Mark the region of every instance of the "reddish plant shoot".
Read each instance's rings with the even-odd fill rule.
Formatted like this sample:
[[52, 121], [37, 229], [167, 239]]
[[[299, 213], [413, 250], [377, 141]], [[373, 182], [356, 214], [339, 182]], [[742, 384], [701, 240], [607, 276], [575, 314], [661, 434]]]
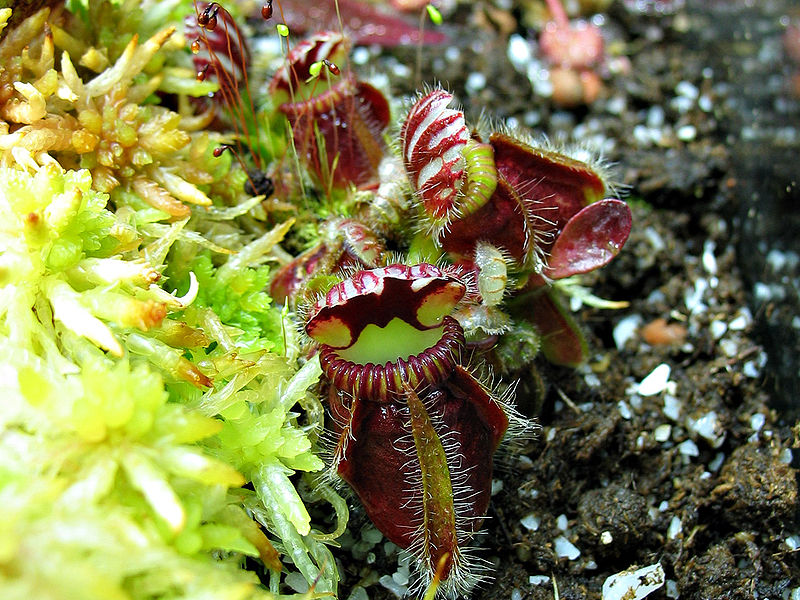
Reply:
[[[343, 188], [352, 185], [364, 187], [377, 184], [378, 167], [385, 155], [386, 148], [382, 133], [388, 125], [390, 117], [389, 104], [381, 92], [374, 87], [357, 79], [351, 71], [341, 72], [339, 65], [345, 63], [350, 43], [342, 34], [335, 32], [320, 32], [296, 45], [288, 54], [285, 64], [272, 78], [269, 89], [274, 101], [290, 123], [295, 148], [299, 158], [324, 187]], [[327, 68], [326, 74], [320, 70], [323, 65]]]
[[600, 30], [597, 26], [582, 20], [570, 22], [560, 0], [547, 0], [547, 4], [553, 18], [546, 25], [540, 36], [540, 47], [547, 58], [555, 65], [569, 68], [584, 69], [596, 66], [602, 59], [604, 52], [604, 41]]
[[550, 80], [553, 87], [553, 98], [556, 103], [568, 107], [590, 103], [598, 97], [602, 89], [602, 81], [595, 70], [604, 59], [604, 40], [600, 29], [595, 25], [584, 20], [570, 22], [560, 0], [546, 0], [552, 18], [545, 26], [539, 37], [539, 47], [545, 58], [551, 63]]

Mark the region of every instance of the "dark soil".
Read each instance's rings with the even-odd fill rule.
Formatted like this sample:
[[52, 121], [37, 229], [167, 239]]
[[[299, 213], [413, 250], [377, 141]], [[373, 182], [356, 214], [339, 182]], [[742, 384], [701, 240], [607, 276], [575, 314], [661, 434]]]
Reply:
[[[635, 2], [613, 2], [602, 25], [610, 51], [630, 59], [630, 70], [605, 74], [606, 95], [589, 107], [563, 111], [532, 92], [528, 79], [507, 61], [508, 33], [497, 24], [511, 22], [514, 33], [535, 40], [535, 33], [520, 25], [531, 17], [523, 7], [509, 10], [478, 3], [459, 7], [446, 26], [460, 52], [454, 60], [443, 60], [441, 51], [424, 48], [422, 79], [447, 84], [473, 118], [484, 110], [502, 120], [512, 118], [554, 138], [602, 137], [634, 211], [634, 231], [619, 259], [587, 281], [599, 297], [630, 301], [629, 308], [614, 311], [583, 307], [578, 316], [589, 336], [593, 356], [587, 368], [578, 371], [538, 365], [546, 386], [541, 437], [511, 459], [513, 469], [495, 475], [503, 487], [495, 495], [482, 544], [485, 557], [496, 564], [495, 581], [474, 592], [473, 599], [599, 598], [605, 578], [633, 565], [662, 564], [668, 582], [650, 598], [796, 598], [800, 584], [797, 466], [798, 405], [798, 246], [798, 156], [800, 152], [800, 100], [789, 91], [791, 74], [800, 67], [786, 60], [780, 38], [797, 8], [789, 1], [697, 0], [653, 3], [668, 7], [661, 15], [633, 9]], [[341, 596], [345, 599], [356, 584], [365, 585], [371, 599], [395, 597], [375, 580], [397, 570], [397, 557], [362, 542], [362, 551], [375, 567], [346, 566]], [[636, 393], [636, 385], [660, 364], [670, 365], [672, 388], [647, 396]], [[671, 344], [652, 331], [646, 342], [641, 326], [662, 318], [684, 339]], [[383, 60], [414, 65], [416, 49], [385, 51]], [[555, 539], [567, 538], [581, 553], [573, 559], [557, 555]], [[395, 93], [408, 93], [417, 83], [397, 74], [390, 79]], [[475, 71], [485, 75], [485, 85], [467, 84]], [[618, 342], [624, 323], [633, 324], [629, 339]], [[519, 401], [524, 410], [531, 403], [522, 386]]]

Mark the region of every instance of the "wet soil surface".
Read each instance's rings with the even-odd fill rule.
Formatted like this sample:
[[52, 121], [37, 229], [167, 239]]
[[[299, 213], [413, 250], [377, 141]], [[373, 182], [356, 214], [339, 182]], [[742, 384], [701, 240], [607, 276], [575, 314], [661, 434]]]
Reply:
[[[781, 37], [800, 12], [791, 2], [698, 1], [690, 2], [613, 2], [601, 20], [610, 58], [604, 68], [605, 93], [588, 108], [556, 109], [541, 84], [534, 93], [529, 77], [547, 66], [510, 50], [535, 37], [535, 1], [509, 10], [481, 3], [459, 8], [444, 25], [459, 52], [423, 49], [421, 80], [442, 82], [454, 92], [473, 120], [483, 111], [552, 137], [598, 144], [615, 166], [634, 212], [634, 230], [623, 252], [612, 264], [586, 280], [600, 297], [631, 302], [622, 310], [579, 309], [593, 351], [589, 365], [578, 371], [537, 364], [547, 389], [540, 413], [541, 437], [505, 461], [511, 466], [496, 473], [496, 492], [482, 541], [483, 557], [495, 564], [493, 582], [473, 592], [473, 599], [599, 598], [605, 578], [629, 567], [662, 563], [667, 582], [650, 598], [800, 598], [797, 455], [798, 379], [798, 189], [800, 138], [800, 102], [790, 88], [799, 66], [787, 59]], [[345, 542], [342, 597], [365, 598], [390, 598], [406, 584], [408, 572], [356, 509], [352, 524], [364, 523], [360, 536]], [[415, 49], [382, 52], [394, 93], [414, 90]], [[522, 410], [533, 413], [524, 380], [518, 395]], [[351, 565], [352, 554], [367, 560]]]

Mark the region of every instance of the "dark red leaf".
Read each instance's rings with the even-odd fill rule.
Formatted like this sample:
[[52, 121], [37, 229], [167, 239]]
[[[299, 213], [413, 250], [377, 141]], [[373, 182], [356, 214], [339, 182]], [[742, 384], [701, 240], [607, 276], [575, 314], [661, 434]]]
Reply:
[[625, 202], [615, 199], [605, 199], [583, 208], [569, 220], [551, 249], [545, 275], [552, 279], [559, 279], [594, 270], [603, 266], [612, 260], [619, 252], [629, 236], [632, 223], [631, 211]]
[[[364, 45], [375, 44], [386, 47], [413, 45], [421, 43], [428, 45], [442, 44], [448, 41], [448, 36], [442, 32], [427, 27], [420, 38], [420, 30], [418, 22], [398, 16], [366, 2], [355, 0], [338, 0], [338, 6], [344, 33], [350, 37], [355, 44]], [[322, 29], [339, 30], [340, 24], [334, 0], [323, 0], [314, 2], [307, 0], [282, 0], [281, 5], [283, 18], [291, 30], [297, 33], [314, 32]]]
[[543, 287], [533, 293], [526, 308], [526, 315], [531, 319], [542, 338], [542, 351], [549, 362], [559, 365], [575, 367], [581, 364], [585, 360], [588, 350], [585, 339], [574, 320], [562, 305], [551, 288]]
[[605, 185], [599, 174], [587, 164], [556, 152], [531, 146], [504, 134], [495, 133], [490, 136], [490, 143], [494, 150], [498, 175], [507, 181], [522, 198], [532, 205], [531, 209], [555, 226], [556, 231], [560, 231], [577, 212], [589, 204], [602, 198], [605, 193]]
[[[410, 440], [409, 416], [402, 402], [378, 403], [360, 399], [352, 400], [353, 406], [346, 406], [341, 396], [335, 392], [328, 395], [333, 413], [351, 421], [351, 429], [347, 433], [337, 432], [348, 440], [337, 468], [339, 474], [356, 491], [373, 523], [393, 542], [406, 549], [419, 539], [418, 526], [426, 516], [436, 521], [428, 523], [429, 533], [443, 526], [438, 515], [426, 513], [422, 488], [409, 490], [408, 482], [418, 480], [432, 465], [426, 464], [424, 470], [420, 462], [427, 460]], [[458, 506], [458, 523], [467, 523], [468, 531], [458, 531], [460, 540], [479, 528], [488, 507], [491, 495], [492, 457], [508, 425], [508, 419], [500, 407], [466, 369], [458, 368], [443, 387], [428, 394], [423, 400], [434, 424], [436, 436], [446, 441], [448, 455], [459, 459], [450, 461], [450, 473], [444, 475], [459, 482], [452, 501]], [[454, 554], [458, 547], [429, 547], [432, 571], [445, 551]]]

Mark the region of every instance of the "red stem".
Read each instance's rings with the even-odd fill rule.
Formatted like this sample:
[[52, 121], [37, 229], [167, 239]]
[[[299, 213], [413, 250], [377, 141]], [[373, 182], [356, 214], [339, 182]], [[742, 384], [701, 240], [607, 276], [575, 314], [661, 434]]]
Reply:
[[567, 15], [560, 0], [545, 0], [553, 19], [560, 28], [567, 28], [569, 25], [569, 20]]

